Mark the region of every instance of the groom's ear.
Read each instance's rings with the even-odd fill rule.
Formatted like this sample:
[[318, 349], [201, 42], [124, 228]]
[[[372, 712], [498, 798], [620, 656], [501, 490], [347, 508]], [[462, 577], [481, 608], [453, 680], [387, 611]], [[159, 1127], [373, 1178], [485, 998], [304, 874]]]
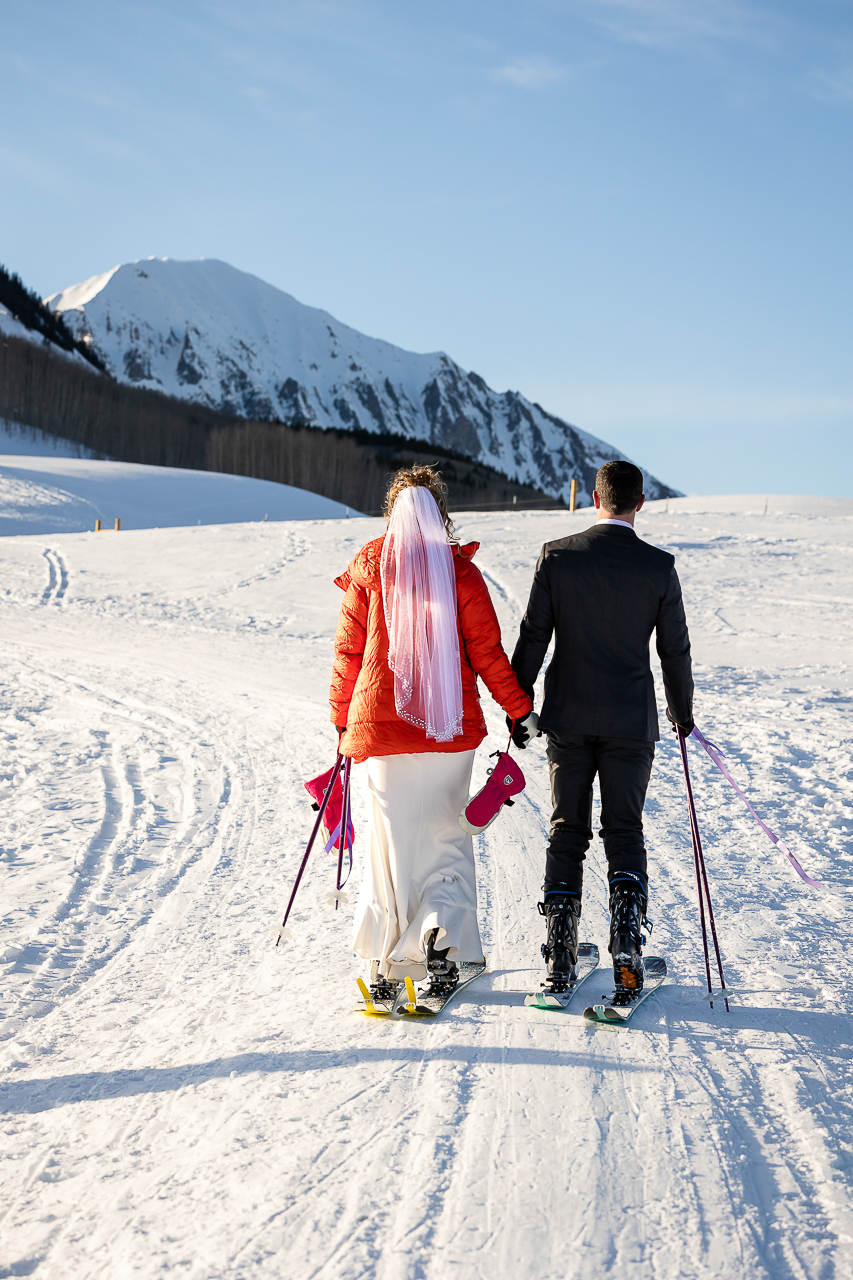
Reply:
[[601, 502], [600, 497], [597, 490], [593, 490], [593, 500], [595, 509], [599, 510], [601, 506]]
[[640, 499], [635, 510], [638, 511], [642, 508], [644, 504], [646, 499], [646, 494], [642, 494]]

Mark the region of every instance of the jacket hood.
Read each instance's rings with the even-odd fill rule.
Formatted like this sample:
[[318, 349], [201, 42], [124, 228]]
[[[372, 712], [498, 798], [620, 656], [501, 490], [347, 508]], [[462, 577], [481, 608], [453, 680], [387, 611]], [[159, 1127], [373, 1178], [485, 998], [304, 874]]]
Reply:
[[[381, 587], [381, 555], [385, 534], [365, 545], [353, 559], [344, 574], [335, 579], [335, 583], [344, 591], [351, 581], [363, 589], [371, 591], [379, 591]], [[479, 548], [479, 542], [472, 542], [464, 545], [451, 544], [452, 554], [471, 561]]]

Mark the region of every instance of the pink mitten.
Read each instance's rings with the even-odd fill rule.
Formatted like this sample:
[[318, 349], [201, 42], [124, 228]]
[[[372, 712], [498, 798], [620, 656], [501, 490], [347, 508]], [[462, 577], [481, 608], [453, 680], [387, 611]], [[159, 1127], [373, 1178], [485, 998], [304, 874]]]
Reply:
[[459, 818], [460, 825], [467, 831], [473, 834], [478, 834], [486, 829], [496, 818], [504, 805], [513, 803], [511, 798], [524, 790], [526, 784], [524, 776], [518, 764], [506, 752], [496, 753], [498, 757], [497, 763], [483, 788], [471, 798]]

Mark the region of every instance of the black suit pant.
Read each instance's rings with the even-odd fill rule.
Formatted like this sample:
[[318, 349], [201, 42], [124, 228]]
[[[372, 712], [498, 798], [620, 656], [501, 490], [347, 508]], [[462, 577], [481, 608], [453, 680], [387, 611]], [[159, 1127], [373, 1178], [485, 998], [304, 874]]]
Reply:
[[646, 853], [643, 836], [643, 811], [655, 750], [654, 742], [643, 739], [549, 734], [547, 751], [550, 767], [553, 813], [546, 862], [544, 890], [581, 893], [582, 888], [583, 862], [593, 834], [592, 823], [593, 780], [598, 773], [601, 797], [601, 828], [610, 879], [619, 871], [646, 873]]

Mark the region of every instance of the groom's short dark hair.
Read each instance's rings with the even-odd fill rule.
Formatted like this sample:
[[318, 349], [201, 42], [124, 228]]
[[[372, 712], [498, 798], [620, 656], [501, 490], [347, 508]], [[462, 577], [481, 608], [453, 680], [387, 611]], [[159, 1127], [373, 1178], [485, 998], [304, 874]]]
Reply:
[[606, 463], [598, 470], [595, 485], [602, 507], [618, 515], [630, 512], [636, 508], [643, 494], [644, 477], [639, 468], [630, 462], [623, 460], [614, 460]]

